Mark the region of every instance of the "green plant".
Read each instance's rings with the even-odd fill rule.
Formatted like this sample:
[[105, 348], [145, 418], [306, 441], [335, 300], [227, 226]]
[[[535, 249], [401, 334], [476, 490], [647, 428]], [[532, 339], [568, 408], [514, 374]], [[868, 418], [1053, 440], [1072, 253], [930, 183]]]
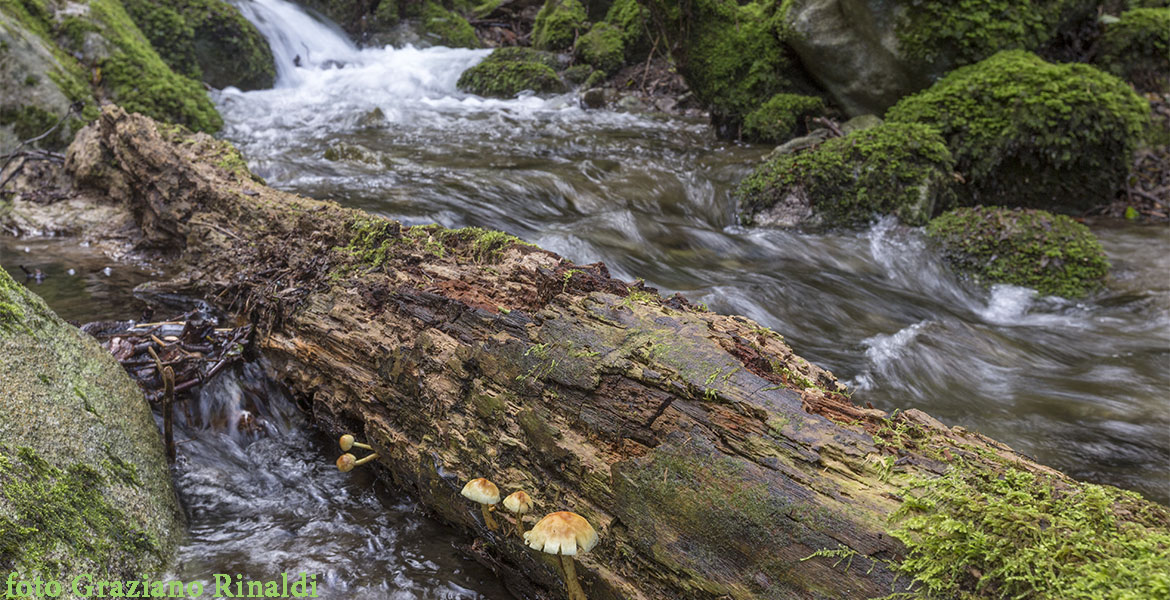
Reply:
[[824, 101], [819, 97], [785, 93], [775, 95], [756, 109], [747, 114], [744, 119], [743, 130], [744, 138], [752, 141], [778, 143], [807, 132], [805, 119], [822, 114], [825, 109]]
[[585, 9], [579, 0], [547, 0], [535, 18], [532, 34], [532, 41], [535, 48], [543, 50], [563, 50], [571, 48], [574, 44], [579, 34], [587, 31], [587, 17]]
[[1104, 69], [1135, 84], [1139, 89], [1160, 92], [1170, 91], [1170, 8], [1141, 8], [1123, 13], [1119, 21], [1107, 26], [1100, 43], [1100, 52], [1096, 62]]

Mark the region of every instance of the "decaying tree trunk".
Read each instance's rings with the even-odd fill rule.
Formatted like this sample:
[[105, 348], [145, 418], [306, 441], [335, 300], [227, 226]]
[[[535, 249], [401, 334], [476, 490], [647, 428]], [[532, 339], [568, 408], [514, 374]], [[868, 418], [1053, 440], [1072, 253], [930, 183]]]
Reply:
[[[494, 533], [484, 528], [479, 507], [459, 495], [464, 481], [487, 476], [506, 494], [521, 488], [536, 498], [535, 516], [568, 509], [586, 517], [601, 533], [601, 543], [576, 566], [589, 598], [869, 598], [906, 588], [891, 570], [905, 548], [889, 534], [888, 516], [898, 508], [905, 479], [944, 471], [961, 456], [969, 466], [996, 460], [1059, 476], [983, 436], [945, 427], [917, 410], [891, 416], [851, 405], [830, 374], [794, 355], [780, 336], [745, 318], [707, 313], [679, 297], [662, 299], [652, 290], [611, 279], [602, 264], [582, 266], [497, 233], [404, 226], [350, 209], [273, 190], [251, 177], [229, 144], [156, 125], [148, 119], [109, 107], [71, 146], [66, 164], [75, 181], [104, 207], [125, 210], [121, 239], [166, 265], [174, 277], [151, 291], [199, 296], [256, 323], [259, 345], [326, 431], [354, 433], [377, 449], [379, 472], [414, 492], [425, 507], [479, 539], [474, 548], [525, 598], [557, 598], [564, 593], [557, 562], [524, 547], [509, 522]], [[802, 560], [820, 550], [856, 551], [851, 567], [831, 557]], [[897, 431], [915, 431], [908, 442]]]

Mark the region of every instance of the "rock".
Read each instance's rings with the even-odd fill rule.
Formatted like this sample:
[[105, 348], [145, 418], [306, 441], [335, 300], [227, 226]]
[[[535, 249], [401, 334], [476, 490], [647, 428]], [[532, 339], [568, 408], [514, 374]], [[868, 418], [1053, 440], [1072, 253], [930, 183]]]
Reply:
[[547, 0], [537, 16], [532, 33], [532, 47], [542, 50], [560, 51], [571, 48], [579, 35], [588, 31], [586, 10], [579, 0]]
[[855, 131], [859, 131], [876, 127], [884, 122], [881, 118], [872, 114], [863, 114], [852, 118], [841, 124], [840, 128], [843, 133], [847, 135]]
[[0, 546], [0, 563], [24, 580], [36, 575], [45, 580], [69, 582], [76, 574], [92, 574], [94, 581], [134, 580], [160, 572], [166, 566], [184, 529], [182, 515], [172, 485], [161, 441], [151, 411], [140, 390], [108, 352], [93, 339], [61, 320], [41, 300], [0, 270], [0, 411]]
[[451, 47], [458, 47], [477, 48], [482, 47], [473, 27], [462, 15], [448, 10], [436, 2], [428, 1], [423, 6], [421, 20], [423, 36], [431, 45]]
[[866, 225], [876, 216], [892, 214], [908, 225], [924, 225], [938, 206], [947, 206], [953, 199], [949, 188], [953, 161], [941, 137], [930, 128], [922, 125], [887, 124], [841, 137], [829, 139], [818, 146], [799, 152], [779, 155], [760, 166], [739, 185], [735, 193], [742, 223], [764, 226], [816, 228]]
[[1170, 91], [1170, 8], [1143, 8], [1124, 12], [1116, 22], [1107, 25], [1101, 41], [1100, 52], [1095, 62], [1105, 70], [1135, 84], [1138, 90], [1164, 93]]
[[554, 69], [558, 63], [556, 57], [548, 53], [520, 47], [498, 48], [480, 63], [466, 70], [457, 82], [457, 87], [464, 92], [485, 96], [510, 98], [523, 91], [530, 90], [539, 94], [554, 93], [563, 93], [566, 88]]
[[750, 141], [773, 143], [784, 141], [807, 132], [806, 119], [824, 114], [825, 106], [823, 101], [820, 97], [791, 94], [777, 94], [745, 117], [743, 127], [743, 138]]
[[273, 55], [266, 39], [234, 6], [222, 0], [184, 0], [177, 2], [161, 3], [144, 0], [122, 0], [129, 14], [166, 63], [177, 72], [220, 89], [231, 86], [244, 90], [265, 89], [274, 86], [276, 73]]
[[1100, 244], [1088, 228], [1066, 216], [1050, 214], [1044, 211], [993, 207], [966, 207], [956, 209], [933, 219], [926, 228], [927, 235], [940, 245], [944, 257], [952, 267], [984, 284], [1006, 283], [1034, 288], [1042, 294], [1077, 298], [1102, 288], [1110, 268]]
[[583, 107], [590, 109], [600, 109], [605, 107], [606, 103], [606, 91], [602, 88], [592, 88], [581, 94], [581, 103]]
[[893, 7], [864, 0], [792, 0], [786, 18], [795, 34], [788, 42], [799, 56], [805, 67], [847, 113], [853, 116], [868, 113], [881, 113], [903, 96], [925, 87], [929, 81], [900, 59], [894, 25], [903, 9], [897, 2]]
[[1087, 64], [1051, 64], [1026, 51], [1008, 51], [955, 71], [924, 92], [903, 99], [886, 113], [887, 122], [917, 122], [936, 128], [947, 141], [966, 184], [955, 188], [962, 205], [991, 204], [1040, 208], [1075, 214], [1107, 202], [1123, 184], [1133, 159], [1133, 152], [1149, 122], [1149, 104], [1134, 93], [1128, 84]]
[[[0, 11], [0, 109], [0, 154], [11, 152], [20, 141], [30, 139], [44, 133], [66, 115], [72, 102], [88, 98], [88, 87], [78, 72], [70, 69], [76, 63], [65, 63], [57, 58], [52, 46]], [[59, 149], [64, 147], [83, 124], [81, 118], [74, 118], [38, 144], [40, 148]]]
[[624, 94], [616, 101], [616, 108], [621, 111], [628, 112], [647, 112], [647, 107], [643, 100], [636, 95], [632, 94]]

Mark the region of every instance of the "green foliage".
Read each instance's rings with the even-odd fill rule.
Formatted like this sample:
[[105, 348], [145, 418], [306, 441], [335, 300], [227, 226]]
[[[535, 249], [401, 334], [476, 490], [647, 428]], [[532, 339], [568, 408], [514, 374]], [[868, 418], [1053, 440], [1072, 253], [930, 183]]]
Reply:
[[614, 73], [625, 63], [625, 49], [623, 41], [623, 32], [615, 26], [603, 21], [596, 24], [585, 34], [578, 39], [575, 48], [577, 56], [586, 63], [604, 72]]
[[745, 139], [758, 142], [777, 143], [808, 132], [804, 124], [806, 118], [823, 114], [825, 107], [824, 102], [820, 97], [791, 94], [778, 94], [744, 117], [743, 135]]
[[555, 51], [568, 49], [573, 46], [578, 35], [587, 29], [587, 17], [585, 9], [579, 0], [547, 0], [536, 17], [532, 34], [533, 46], [538, 49]]
[[1064, 27], [1095, 15], [1096, 2], [1089, 0], [955, 0], [944, 2], [910, 2], [896, 28], [900, 51], [906, 56], [931, 64], [942, 62], [951, 67], [974, 63], [1003, 50], [1021, 49], [1037, 51], [1053, 40]]
[[274, 59], [266, 40], [233, 6], [221, 0], [178, 0], [164, 4], [147, 0], [122, 0], [128, 13], [165, 62], [176, 72], [196, 80], [203, 80], [217, 88], [235, 86], [245, 90], [271, 87], [275, 80]]
[[1104, 69], [1135, 84], [1140, 90], [1163, 92], [1170, 91], [1170, 8], [1144, 8], [1125, 12], [1117, 23], [1107, 26], [1101, 42], [1097, 63]]
[[940, 243], [946, 260], [959, 271], [987, 283], [1001, 282], [1031, 287], [1044, 294], [1076, 298], [1101, 288], [1108, 272], [1109, 265], [1100, 244], [1088, 228], [1066, 216], [1049, 214], [1043, 211], [992, 207], [972, 207], [953, 210], [931, 221], [926, 228], [927, 235]]
[[457, 82], [457, 87], [463, 91], [484, 96], [510, 98], [522, 91], [531, 90], [537, 93], [559, 93], [564, 91], [564, 85], [553, 68], [557, 60], [549, 54], [526, 48], [512, 47], [498, 49], [478, 64], [466, 70]]
[[90, 466], [78, 463], [63, 470], [43, 460], [33, 450], [22, 448], [15, 452], [0, 444], [0, 564], [28, 574], [34, 573], [54, 579], [73, 568], [60, 559], [67, 554], [63, 550], [92, 562], [89, 572], [136, 579], [138, 573], [108, 573], [111, 564], [125, 564], [125, 556], [138, 556], [146, 553], [161, 554], [156, 543], [123, 513], [104, 498], [101, 492], [108, 484], [105, 478]]
[[1050, 64], [1025, 51], [1007, 51], [973, 65], [957, 69], [929, 89], [902, 100], [887, 112], [888, 121], [925, 123], [938, 129], [946, 140], [967, 183], [958, 189], [961, 204], [989, 203], [1082, 210], [1107, 201], [1126, 178], [1132, 159], [1133, 151], [1148, 122], [1149, 106], [1122, 81], [1084, 64]]
[[907, 556], [899, 567], [920, 585], [918, 598], [946, 600], [973, 597], [1055, 600], [1154, 599], [1170, 596], [1170, 510], [1142, 499], [1139, 495], [1109, 487], [1058, 480], [1008, 467], [1001, 473], [956, 467], [943, 477], [916, 481], [902, 508], [891, 518], [898, 526], [891, 533], [907, 545]]
[[446, 9], [436, 2], [429, 1], [423, 6], [422, 15], [423, 27], [428, 35], [436, 39], [439, 45], [450, 47], [457, 47], [478, 48], [482, 46], [473, 28], [467, 20], [462, 16]]
[[794, 154], [783, 154], [757, 168], [737, 189], [736, 195], [746, 220], [786, 200], [791, 194], [805, 198], [826, 226], [864, 225], [876, 215], [893, 214], [907, 224], [918, 225], [926, 223], [936, 205], [946, 205], [950, 198], [948, 185], [953, 163], [949, 152], [935, 131], [923, 125], [887, 123], [824, 142], [818, 147]]

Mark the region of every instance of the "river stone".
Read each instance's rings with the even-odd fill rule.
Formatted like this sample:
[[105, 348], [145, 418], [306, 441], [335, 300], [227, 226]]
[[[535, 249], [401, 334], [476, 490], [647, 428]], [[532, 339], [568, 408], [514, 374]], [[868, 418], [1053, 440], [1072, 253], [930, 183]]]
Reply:
[[130, 580], [161, 571], [168, 563], [183, 528], [183, 518], [172, 484], [155, 420], [141, 391], [109, 353], [93, 339], [61, 320], [44, 302], [0, 269], [0, 421], [0, 572], [16, 572], [17, 579], [63, 581], [67, 587], [76, 574], [91, 574], [94, 581]]
[[901, 97], [923, 88], [929, 83], [899, 57], [895, 25], [902, 9], [898, 3], [879, 0], [792, 0], [786, 16], [787, 21], [795, 33], [788, 41], [809, 73], [823, 86], [851, 117], [868, 113], [881, 114]]

